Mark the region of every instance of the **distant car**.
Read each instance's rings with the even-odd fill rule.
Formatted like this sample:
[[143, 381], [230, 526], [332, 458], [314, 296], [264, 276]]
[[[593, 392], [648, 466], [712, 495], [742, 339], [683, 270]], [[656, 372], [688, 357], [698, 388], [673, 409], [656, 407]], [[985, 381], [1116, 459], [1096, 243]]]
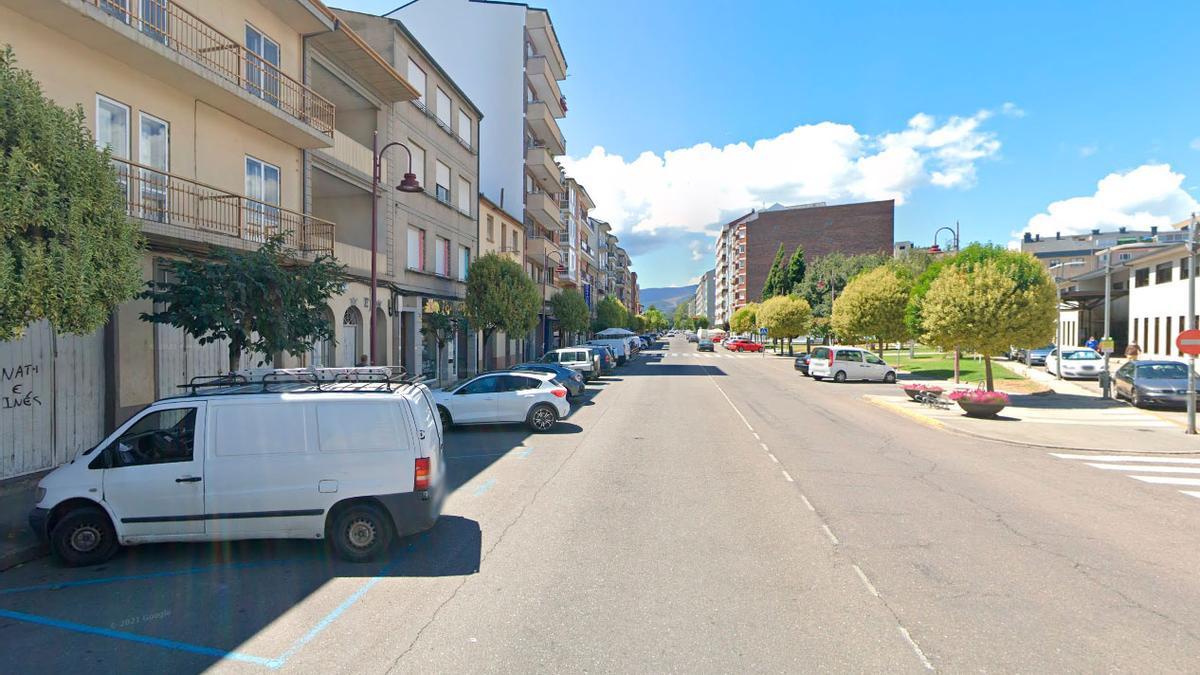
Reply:
[[526, 423], [535, 432], [549, 432], [558, 421], [570, 413], [566, 387], [555, 382], [553, 374], [527, 371], [498, 371], [482, 374], [454, 387], [433, 392], [435, 401], [445, 429], [457, 424]]
[[1155, 360], [1157, 361], [1129, 361], [1114, 373], [1114, 395], [1118, 400], [1125, 399], [1136, 407], [1160, 406], [1165, 407], [1187, 407], [1187, 389], [1188, 365], [1177, 361]]
[[694, 334], [690, 334], [688, 335], [687, 335], [686, 339], [688, 343], [697, 343], [699, 342], [699, 338], [695, 335]]
[[805, 376], [809, 376], [809, 365], [810, 353], [800, 353], [794, 360], [794, 369], [801, 372]]
[[1029, 366], [1046, 364], [1046, 358], [1055, 348], [1054, 344], [1038, 348], [1021, 350], [1021, 356], [1020, 361]]
[[709, 339], [703, 339], [699, 341], [697, 347], [697, 351], [702, 352], [706, 351], [711, 352], [715, 351], [714, 348], [714, 342]]
[[554, 374], [556, 382], [567, 388], [569, 402], [585, 394], [586, 386], [585, 380], [581, 372], [557, 363], [535, 362], [517, 364], [511, 370], [518, 371], [533, 371]]
[[611, 373], [617, 366], [616, 355], [612, 348], [607, 345], [583, 345], [584, 348], [592, 350], [599, 358], [601, 375]]
[[720, 335], [716, 335], [712, 337], [712, 342], [717, 343], [721, 343], [725, 337], [726, 336]]
[[809, 375], [818, 381], [829, 377], [838, 383], [850, 380], [866, 380], [892, 383], [896, 381], [896, 370], [874, 353], [859, 348], [836, 346], [838, 347], [818, 347], [813, 350], [809, 363]]
[[1066, 347], [1061, 350], [1061, 358], [1059, 350], [1053, 350], [1045, 358], [1045, 365], [1048, 372], [1061, 375], [1068, 378], [1075, 378], [1098, 379], [1103, 369], [1103, 356], [1096, 350], [1085, 347]]
[[748, 340], [739, 339], [737, 340], [731, 340], [724, 343], [725, 347], [731, 351], [740, 352], [748, 351], [751, 352], [760, 352], [764, 348], [762, 344], [752, 342]]

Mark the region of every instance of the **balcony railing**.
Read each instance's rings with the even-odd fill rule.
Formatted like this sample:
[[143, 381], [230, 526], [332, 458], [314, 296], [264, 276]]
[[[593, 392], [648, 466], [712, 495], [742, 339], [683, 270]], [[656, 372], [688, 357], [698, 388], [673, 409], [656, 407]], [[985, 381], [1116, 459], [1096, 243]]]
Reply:
[[[138, 30], [148, 37], [189, 58], [217, 75], [325, 134], [333, 136], [335, 105], [314, 92], [192, 13], [170, 0], [149, 0], [118, 2], [111, 0], [80, 0], [96, 7]], [[141, 9], [140, 15], [130, 8]]]
[[126, 194], [127, 212], [131, 216], [145, 221], [189, 229], [197, 232], [222, 235], [247, 242], [264, 243], [269, 236], [283, 233], [286, 246], [303, 253], [334, 254], [334, 224], [314, 217], [157, 170], [137, 163], [113, 159], [119, 181]]

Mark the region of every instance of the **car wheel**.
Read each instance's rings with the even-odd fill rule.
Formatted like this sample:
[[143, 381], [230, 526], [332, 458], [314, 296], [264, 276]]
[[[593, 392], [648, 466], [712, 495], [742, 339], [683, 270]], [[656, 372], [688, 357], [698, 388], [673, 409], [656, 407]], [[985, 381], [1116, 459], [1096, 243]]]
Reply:
[[527, 422], [531, 429], [536, 432], [543, 433], [548, 431], [553, 428], [558, 418], [557, 412], [554, 407], [547, 404], [540, 404], [533, 407], [530, 411], [527, 418]]
[[56, 523], [50, 534], [50, 545], [55, 554], [69, 566], [90, 566], [105, 562], [115, 554], [119, 547], [114, 528], [106, 513], [98, 507], [82, 507], [70, 511]]
[[392, 526], [389, 517], [380, 509], [371, 503], [355, 503], [336, 511], [332, 518], [328, 536], [335, 552], [339, 557], [352, 562], [364, 562], [376, 559], [383, 555], [389, 547], [392, 536]]
[[1137, 390], [1134, 389], [1131, 396], [1129, 400], [1132, 405], [1136, 408], [1142, 408], [1143, 404], [1140, 396]]
[[453, 421], [451, 416], [446, 407], [438, 406], [438, 411], [441, 418], [443, 429], [450, 429], [453, 425]]
[[736, 352], [740, 353], [744, 351], [742, 347], [740, 347], [740, 346], [736, 348]]
[[845, 371], [837, 371], [833, 377], [834, 381], [838, 383], [842, 383], [846, 382], [847, 378]]
[[882, 382], [889, 384], [894, 384], [896, 381], [896, 373], [893, 371], [888, 371], [885, 375]]

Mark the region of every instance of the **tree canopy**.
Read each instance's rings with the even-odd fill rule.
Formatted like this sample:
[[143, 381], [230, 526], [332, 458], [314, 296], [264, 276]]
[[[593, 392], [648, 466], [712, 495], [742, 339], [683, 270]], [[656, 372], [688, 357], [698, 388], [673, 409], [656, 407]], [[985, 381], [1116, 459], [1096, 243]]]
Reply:
[[143, 245], [138, 225], [126, 216], [126, 196], [107, 152], [97, 150], [81, 107], [65, 110], [43, 95], [41, 87], [28, 71], [20, 69], [10, 47], [0, 51], [0, 341], [19, 338], [28, 324], [45, 319], [58, 332], [85, 334], [102, 327], [117, 305], [136, 296], [143, 285], [140, 258]]
[[613, 327], [624, 328], [630, 323], [630, 316], [628, 311], [622, 303], [616, 298], [609, 296], [601, 300], [596, 307], [596, 319], [593, 323], [594, 330], [598, 331]]
[[701, 316], [697, 315], [689, 318], [691, 325], [698, 329], [705, 328], [709, 328], [709, 319], [705, 316]]
[[850, 256], [835, 252], [815, 259], [808, 265], [802, 282], [796, 291], [810, 303], [815, 317], [829, 317], [832, 313], [832, 296], [841, 294], [849, 281], [862, 272], [875, 268], [887, 262], [889, 258], [878, 254], [869, 254]]
[[780, 288], [779, 295], [798, 293], [797, 289], [802, 283], [806, 275], [807, 268], [805, 251], [803, 247], [798, 245], [792, 255], [788, 263]]
[[784, 247], [781, 243], [765, 280], [761, 295], [761, 300], [765, 300], [790, 290], [787, 285], [787, 262]]
[[651, 305], [642, 315], [645, 322], [645, 327], [647, 330], [656, 331], [666, 328], [668, 324], [667, 318], [655, 305]]
[[694, 320], [692, 316], [693, 309], [691, 300], [679, 304], [676, 308], [672, 320], [674, 328], [682, 330], [690, 330], [694, 325]]
[[810, 329], [812, 322], [812, 310], [807, 301], [800, 297], [782, 295], [767, 299], [757, 308], [756, 317], [758, 326], [767, 328], [769, 338], [787, 340], [791, 352], [791, 339], [804, 334]]
[[758, 328], [757, 313], [759, 306], [757, 303], [749, 303], [736, 311], [730, 319], [729, 324], [730, 330], [737, 333], [748, 333], [753, 332]]
[[255, 251], [248, 252], [217, 248], [206, 257], [191, 256], [169, 262], [170, 278], [164, 282], [150, 282], [141, 297], [152, 300], [161, 310], [141, 314], [142, 320], [179, 327], [203, 344], [228, 339], [229, 371], [239, 369], [242, 352], [254, 352], [267, 358], [282, 352], [301, 357], [315, 341], [333, 339], [333, 328], [326, 319], [325, 308], [330, 297], [345, 290], [345, 268], [330, 256], [319, 256], [312, 264], [295, 263], [293, 253], [285, 248], [283, 235], [275, 235]]
[[841, 340], [859, 340], [871, 338], [884, 342], [900, 342], [910, 338], [905, 312], [913, 282], [911, 272], [901, 265], [887, 264], [865, 272], [854, 278], [838, 296], [834, 304], [830, 325]]
[[588, 330], [590, 318], [590, 311], [582, 294], [572, 289], [565, 289], [557, 292], [551, 297], [550, 304], [559, 325], [560, 330], [566, 333], [580, 333]]
[[541, 301], [541, 290], [524, 272], [519, 263], [495, 253], [488, 253], [479, 257], [469, 268], [466, 285], [464, 313], [470, 324], [483, 332], [485, 343], [498, 329], [511, 336], [523, 336], [537, 324]]

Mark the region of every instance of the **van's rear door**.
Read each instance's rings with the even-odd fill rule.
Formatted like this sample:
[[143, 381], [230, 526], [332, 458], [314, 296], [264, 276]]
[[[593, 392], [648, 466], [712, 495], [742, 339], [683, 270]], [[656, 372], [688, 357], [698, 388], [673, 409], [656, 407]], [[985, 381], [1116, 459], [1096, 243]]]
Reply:
[[443, 454], [443, 430], [440, 416], [436, 410], [436, 405], [428, 388], [422, 385], [417, 385], [419, 395], [411, 399], [414, 403], [411, 407], [414, 416], [419, 439], [419, 456], [431, 458], [433, 473], [430, 483], [435, 484], [443, 479], [445, 468], [445, 462]]

